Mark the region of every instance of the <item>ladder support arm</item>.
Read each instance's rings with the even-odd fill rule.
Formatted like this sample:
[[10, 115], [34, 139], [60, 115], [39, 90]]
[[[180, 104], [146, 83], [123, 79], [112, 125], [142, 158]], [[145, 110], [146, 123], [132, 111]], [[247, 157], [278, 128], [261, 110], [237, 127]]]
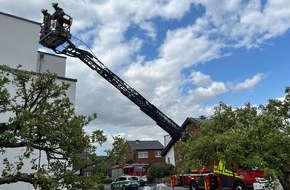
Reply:
[[94, 70], [100, 75], [114, 86], [124, 95], [134, 103], [146, 114], [155, 121], [157, 125], [167, 132], [174, 140], [180, 140], [183, 131], [181, 127], [176, 124], [173, 120], [169, 118], [162, 112], [147, 100], [133, 88], [110, 70], [96, 57], [91, 53], [85, 50], [80, 49], [75, 46], [69, 39], [65, 39], [68, 45], [61, 50], [53, 49], [57, 54], [64, 54], [69, 56], [78, 58], [93, 70]]

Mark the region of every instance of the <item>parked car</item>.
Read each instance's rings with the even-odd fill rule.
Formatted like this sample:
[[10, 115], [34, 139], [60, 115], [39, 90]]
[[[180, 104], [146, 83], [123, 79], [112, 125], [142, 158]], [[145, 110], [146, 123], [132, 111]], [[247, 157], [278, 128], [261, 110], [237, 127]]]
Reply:
[[120, 176], [115, 179], [111, 184], [111, 189], [113, 190], [117, 189], [128, 190], [133, 190], [138, 189], [140, 185], [139, 180], [139, 178], [135, 176], [123, 175], [124, 176]]
[[156, 185], [153, 189], [154, 190], [168, 190], [168, 189], [167, 185], [163, 183], [160, 183]]
[[145, 176], [139, 176], [138, 179], [140, 186], [145, 186], [145, 185], [147, 182], [147, 177]]

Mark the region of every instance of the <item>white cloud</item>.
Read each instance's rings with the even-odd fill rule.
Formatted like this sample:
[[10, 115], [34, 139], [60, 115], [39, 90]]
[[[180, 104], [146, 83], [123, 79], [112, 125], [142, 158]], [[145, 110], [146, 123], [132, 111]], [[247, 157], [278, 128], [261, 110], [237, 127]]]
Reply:
[[173, 18], [180, 19], [188, 10], [189, 12], [190, 4], [191, 6], [191, 1], [185, 1], [181, 3], [180, 2], [179, 0], [172, 0], [168, 1], [162, 1], [167, 3], [164, 3], [164, 6], [160, 6], [158, 9], [158, 15], [159, 13], [162, 17], [169, 18]]
[[206, 75], [204, 74], [199, 71], [193, 71], [190, 76], [193, 83], [197, 85], [198, 86], [204, 86], [212, 83], [211, 78], [209, 75]]
[[[74, 18], [72, 30], [73, 35], [88, 43], [92, 50], [105, 65], [176, 122], [181, 125], [188, 116], [196, 117], [211, 114], [212, 105], [205, 105], [208, 101], [227, 93], [229, 89], [237, 91], [253, 88], [263, 79], [264, 75], [260, 73], [230, 88], [224, 84], [237, 80], [233, 78], [228, 81], [214, 81], [211, 76], [197, 67], [210, 61], [231, 54], [232, 48], [249, 48], [258, 47], [268, 39], [281, 35], [290, 28], [290, 0], [269, 0], [263, 5], [258, 1], [226, 0], [215, 1], [209, 0], [193, 0], [180, 3], [180, 0], [157, 1], [153, 0], [139, 1], [126, 0], [120, 1], [111, 0], [105, 1], [92, 1], [88, 0], [80, 1], [72, 0], [68, 1], [60, 0], [59, 5]], [[98, 113], [98, 118], [90, 127], [103, 129], [109, 133], [119, 134], [121, 129], [130, 138], [140, 139], [159, 138], [166, 133], [161, 129], [136, 106], [110, 84], [80, 61], [73, 58], [67, 58], [67, 77], [77, 78], [77, 103], [76, 107], [79, 114], [89, 115], [95, 112]], [[51, 5], [52, 1], [45, 1], [33, 0], [29, 1], [17, 0], [0, 0], [1, 11], [5, 12], [40, 22], [42, 18], [41, 9], [46, 7], [51, 13], [52, 9]], [[168, 27], [164, 25], [160, 26], [154, 21], [158, 19], [162, 21], [179, 22], [191, 9], [202, 6], [206, 11], [181, 26]], [[165, 36], [157, 46], [147, 48], [155, 48], [156, 57], [145, 57], [141, 51], [144, 46], [157, 39], [159, 30], [164, 30]], [[133, 26], [139, 27], [143, 33], [151, 38], [145, 38], [138, 36], [126, 36], [126, 31]], [[182, 74], [184, 70], [190, 68], [189, 74]], [[85, 47], [81, 42], [77, 42], [80, 46]], [[140, 133], [140, 130], [147, 133]]]
[[[216, 58], [220, 56], [220, 49], [224, 46], [217, 41], [212, 41], [206, 32], [202, 35], [198, 36], [196, 34], [196, 26], [192, 27], [187, 27], [168, 32], [164, 44], [160, 48], [160, 52], [159, 56], [164, 58], [166, 61], [170, 61], [181, 66], [188, 66], [208, 61], [212, 59]], [[202, 33], [204, 31], [198, 31], [198, 33]]]
[[290, 7], [290, 2], [286, 0], [277, 0], [279, 1], [271, 0], [263, 3], [262, 1], [251, 1], [247, 2], [240, 0], [230, 0], [232, 1], [222, 0], [217, 3], [209, 0], [196, 0], [195, 3], [204, 6], [206, 10], [206, 14], [201, 18], [215, 27], [215, 31], [211, 30], [229, 45], [238, 48], [243, 47], [250, 48], [257, 47], [268, 39], [281, 35], [290, 28], [290, 15], [289, 11]]
[[212, 82], [212, 84], [210, 86], [206, 87], [200, 87], [196, 88], [193, 92], [194, 95], [198, 95], [199, 99], [197, 102], [200, 101], [204, 101], [208, 99], [210, 99], [227, 91], [226, 85], [224, 83], [220, 82]]
[[153, 23], [144, 21], [145, 22], [141, 22], [140, 24], [140, 28], [144, 30], [147, 34], [147, 35], [153, 39], [155, 39], [157, 34], [156, 33], [156, 29]]
[[197, 104], [200, 104], [205, 101], [213, 98], [228, 91], [227, 86], [222, 82], [213, 81], [210, 76], [200, 72], [201, 71], [193, 71], [191, 74], [188, 82], [190, 83], [190, 82], [194, 84], [197, 87], [193, 90], [190, 90], [188, 91], [189, 95], [189, 97], [193, 97], [191, 101]]
[[235, 91], [238, 91], [247, 89], [251, 89], [252, 88], [256, 85], [263, 79], [264, 75], [260, 73], [257, 74], [251, 78], [249, 79], [247, 79], [243, 82], [239, 83], [233, 87], [234, 92]]

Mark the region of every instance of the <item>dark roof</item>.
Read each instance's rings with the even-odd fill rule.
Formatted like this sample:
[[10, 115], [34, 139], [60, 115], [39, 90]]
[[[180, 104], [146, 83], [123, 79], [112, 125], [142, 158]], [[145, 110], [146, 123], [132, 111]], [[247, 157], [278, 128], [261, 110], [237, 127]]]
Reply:
[[84, 160], [88, 159], [88, 155], [83, 153], [80, 153], [76, 154], [77, 157], [83, 160]]
[[137, 150], [157, 150], [164, 149], [164, 147], [158, 140], [148, 141], [144, 141], [136, 140], [134, 141], [126, 141], [128, 142], [130, 147], [132, 148], [130, 149]]
[[[191, 117], [188, 117], [184, 122], [181, 127], [183, 130], [184, 132], [186, 128], [189, 124], [196, 124], [196, 122], [197, 120]], [[170, 149], [177, 141], [176, 139], [171, 139], [170, 141], [162, 152], [162, 154], [160, 155], [165, 156], [166, 154]]]

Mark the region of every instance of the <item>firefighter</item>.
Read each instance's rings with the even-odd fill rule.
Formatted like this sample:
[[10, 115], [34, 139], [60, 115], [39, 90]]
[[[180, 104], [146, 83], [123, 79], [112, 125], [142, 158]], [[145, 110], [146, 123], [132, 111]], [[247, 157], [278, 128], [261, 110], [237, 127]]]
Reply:
[[57, 20], [58, 26], [57, 26], [60, 33], [64, 33], [66, 32], [65, 29], [66, 27], [63, 25], [70, 26], [71, 24], [71, 22], [67, 19], [63, 17], [66, 15], [62, 8], [61, 9], [58, 5], [58, 3], [52, 3], [53, 8], [54, 6], [55, 12], [51, 15], [51, 19], [56, 20]]
[[43, 28], [44, 26], [43, 30], [44, 28], [43, 35], [44, 35], [48, 33], [50, 28], [50, 24], [51, 16], [48, 12], [47, 9], [42, 9], [41, 11], [43, 14]]
[[52, 15], [52, 17], [51, 15], [52, 19], [54, 19], [60, 21], [65, 14], [62, 8], [58, 7], [58, 3], [52, 3], [53, 8], [54, 6], [55, 11]]

